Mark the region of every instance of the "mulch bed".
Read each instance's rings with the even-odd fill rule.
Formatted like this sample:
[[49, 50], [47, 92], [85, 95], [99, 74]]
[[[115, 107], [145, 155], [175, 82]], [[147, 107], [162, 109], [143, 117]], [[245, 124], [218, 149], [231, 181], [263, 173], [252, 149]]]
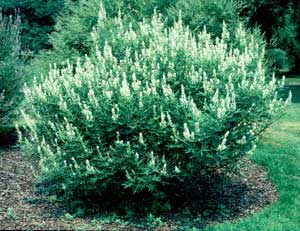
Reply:
[[[5, 150], [0, 150], [0, 230], [7, 230], [72, 230], [82, 228], [88, 230], [95, 230], [101, 226], [102, 230], [140, 230], [132, 226], [120, 223], [110, 224], [102, 223], [98, 220], [95, 222], [92, 217], [84, 218], [75, 218], [71, 220], [66, 219], [64, 215], [66, 212], [56, 203], [51, 202], [44, 196], [36, 195], [33, 189], [34, 175], [32, 174], [31, 165], [36, 164], [25, 159], [17, 149], [7, 149]], [[232, 175], [230, 184], [224, 187], [214, 195], [224, 207], [221, 211], [222, 214], [211, 214], [204, 219], [204, 224], [214, 224], [222, 222], [226, 219], [233, 222], [242, 217], [248, 216], [258, 211], [264, 207], [276, 201], [278, 197], [276, 189], [274, 185], [268, 181], [267, 174], [263, 168], [254, 164], [247, 160], [239, 175]], [[166, 222], [166, 223], [167, 224], [155, 230], [173, 230], [177, 228], [174, 221]]]

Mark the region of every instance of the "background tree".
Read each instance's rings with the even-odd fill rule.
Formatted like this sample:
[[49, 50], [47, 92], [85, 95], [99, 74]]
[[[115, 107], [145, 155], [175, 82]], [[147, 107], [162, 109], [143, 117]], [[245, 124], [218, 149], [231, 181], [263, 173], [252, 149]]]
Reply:
[[29, 49], [36, 52], [42, 49], [47, 49], [51, 48], [51, 44], [48, 41], [48, 34], [52, 32], [56, 17], [63, 7], [64, 3], [64, 0], [8, 0], [0, 0], [0, 6], [2, 9], [4, 15], [9, 15], [14, 14], [17, 9], [22, 21], [22, 28], [21, 37], [22, 49]]
[[282, 71], [291, 71], [300, 73], [300, 27], [299, 29], [300, 22], [300, 2], [297, 0], [253, 0], [249, 1], [241, 0], [241, 16], [245, 18], [249, 26], [259, 26], [261, 30], [265, 35], [268, 42], [269, 57], [274, 63], [277, 68]]
[[20, 102], [21, 96], [22, 77], [21, 73], [22, 65], [21, 61], [19, 57], [20, 53], [20, 39], [19, 35], [20, 29], [20, 17], [15, 18], [11, 16], [9, 17], [2, 17], [2, 14], [0, 13], [0, 78], [0, 134], [8, 132], [14, 127], [13, 123], [16, 118], [16, 114], [17, 108]]

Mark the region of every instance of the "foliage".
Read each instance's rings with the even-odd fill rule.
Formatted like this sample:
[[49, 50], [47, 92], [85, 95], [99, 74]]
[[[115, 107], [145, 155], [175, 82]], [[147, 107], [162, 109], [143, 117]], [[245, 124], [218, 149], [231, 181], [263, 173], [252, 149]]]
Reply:
[[[239, 160], [254, 150], [257, 135], [268, 126], [274, 115], [284, 107], [283, 102], [277, 99], [276, 91], [278, 86], [274, 79], [269, 79], [266, 74], [263, 62], [264, 56], [264, 47], [256, 43], [255, 36], [247, 35], [241, 24], [231, 35], [224, 24], [221, 38], [212, 39], [210, 34], [204, 30], [195, 37], [187, 27], [183, 26], [181, 19], [168, 29], [164, 25], [160, 17], [154, 15], [150, 23], [143, 21], [136, 29], [123, 23], [121, 16], [113, 19], [107, 17], [104, 9], [101, 5], [97, 24], [92, 36], [94, 43], [101, 44], [101, 33], [106, 27], [106, 20], [114, 23], [104, 47], [98, 46], [91, 57], [86, 57], [83, 63], [79, 60], [75, 69], [70, 65], [60, 70], [54, 67], [43, 81], [25, 89], [26, 98], [25, 103], [30, 110], [22, 112], [30, 137], [22, 137], [20, 141], [25, 152], [40, 158], [41, 180], [46, 188], [64, 199], [71, 206], [78, 207], [94, 204], [97, 199], [102, 207], [123, 206], [131, 200], [145, 200], [146, 196], [155, 200], [164, 200], [164, 204], [150, 203], [153, 209], [170, 209], [170, 201], [165, 196], [171, 190], [188, 182], [195, 184], [202, 182], [209, 183], [215, 177], [236, 170]], [[140, 209], [149, 206], [138, 202]]]
[[259, 26], [269, 42], [269, 48], [271, 49], [270, 56], [271, 60], [275, 56], [275, 65], [277, 69], [285, 71], [291, 70], [298, 71], [300, 70], [300, 27], [299, 29], [300, 21], [300, 2], [296, 0], [262, 0], [250, 0], [252, 1], [241, 0], [241, 16], [247, 19], [248, 24], [251, 26]]
[[21, 88], [22, 84], [21, 73], [21, 63], [19, 59], [20, 46], [19, 37], [19, 28], [20, 22], [19, 18], [9, 17], [4, 17], [0, 14], [0, 78], [0, 133], [5, 132], [9, 132], [11, 125], [16, 117], [16, 107], [18, 106], [21, 95]]
[[[192, 0], [188, 1], [168, 0], [163, 1], [151, 0], [152, 1], [126, 0], [121, 1], [95, 0], [90, 1], [84, 0], [80, 0], [75, 3], [72, 1], [66, 1], [66, 9], [63, 15], [58, 18], [55, 31], [51, 36], [51, 42], [57, 51], [76, 51], [80, 54], [88, 54], [91, 49], [91, 44], [90, 33], [97, 22], [98, 15], [98, 11], [100, 4], [104, 4], [108, 18], [113, 18], [117, 16], [120, 11], [133, 26], [144, 18], [149, 19], [155, 10], [163, 15], [166, 20], [171, 24], [177, 19], [179, 10], [181, 10], [183, 22], [187, 25], [189, 25], [192, 30], [201, 31], [206, 24], [208, 31], [216, 36], [220, 35], [222, 31], [222, 24], [224, 20], [230, 27], [238, 25], [238, 15], [234, 1], [208, 1], [204, 0], [198, 1]], [[109, 39], [104, 35], [103, 40]]]
[[88, 0], [83, 0], [71, 1], [69, 0], [65, 2], [65, 7], [63, 13], [58, 17], [54, 32], [50, 36], [50, 42], [53, 47], [52, 51], [42, 54], [34, 60], [33, 66], [34, 74], [46, 74], [44, 70], [49, 70], [49, 64], [54, 62], [63, 67], [67, 59], [73, 64], [78, 56], [83, 56], [90, 53], [93, 48], [93, 43], [90, 35], [94, 27], [97, 23], [99, 4], [103, 4], [105, 6], [107, 17], [111, 19], [106, 21], [107, 25], [107, 31], [102, 31], [101, 38], [103, 45], [106, 40], [110, 40], [110, 30], [115, 30], [112, 26], [108, 26], [113, 24], [113, 20], [119, 13], [123, 16], [124, 24], [132, 24], [133, 28], [136, 28], [138, 24], [143, 18], [147, 20], [151, 19], [154, 10], [162, 15], [163, 19], [169, 27], [178, 19], [178, 12], [181, 11], [181, 17], [184, 24], [188, 25], [195, 34], [203, 30], [205, 24], [207, 29], [214, 37], [221, 35], [223, 21], [226, 22], [229, 31], [234, 31], [238, 23], [238, 14], [237, 7], [234, 1], [222, 0], [223, 1], [193, 0], [186, 1], [178, 0], [165, 0], [161, 1], [155, 0], [146, 1], [140, 0]]
[[21, 35], [22, 49], [26, 50], [28, 49], [37, 52], [42, 49], [47, 49], [51, 48], [51, 44], [48, 41], [48, 34], [52, 32], [56, 17], [59, 13], [63, 7], [64, 0], [8, 0], [0, 0], [0, 6], [2, 9], [4, 14], [7, 15], [14, 14], [16, 10], [19, 14], [21, 18], [22, 24], [22, 31]]
[[275, 70], [284, 72], [289, 71], [290, 71], [293, 65], [293, 63], [292, 58], [288, 55], [287, 51], [279, 48], [276, 48], [276, 45], [274, 45], [274, 48], [269, 48], [267, 51], [267, 53], [268, 59], [272, 67], [273, 65], [274, 69]]
[[182, 20], [186, 26], [187, 24], [191, 30], [195, 33], [201, 32], [205, 26], [209, 33], [215, 37], [221, 35], [222, 31], [222, 25], [224, 21], [227, 26], [229, 31], [234, 31], [239, 22], [238, 10], [238, 6], [235, 0], [178, 0], [175, 5], [168, 8], [167, 16], [167, 20], [171, 23], [176, 19], [178, 19], [178, 12], [181, 11]]
[[[59, 17], [55, 27], [55, 31], [51, 34], [50, 39], [51, 43], [54, 47], [54, 51], [58, 52], [60, 57], [71, 59], [80, 55], [88, 54], [92, 47], [92, 43], [90, 34], [94, 25], [96, 27], [100, 4], [104, 4], [107, 11], [107, 15], [112, 18], [116, 17], [121, 10], [123, 15], [124, 14], [131, 23], [134, 24], [143, 18], [149, 18], [153, 13], [154, 9], [161, 5], [160, 9], [167, 7], [170, 3], [167, 1], [159, 1], [155, 0], [147, 1], [136, 1], [125, 0], [121, 1], [117, 0], [95, 0], [89, 1], [85, 0], [73, 1], [68, 0], [65, 4], [65, 12]], [[108, 39], [104, 34], [103, 40]]]

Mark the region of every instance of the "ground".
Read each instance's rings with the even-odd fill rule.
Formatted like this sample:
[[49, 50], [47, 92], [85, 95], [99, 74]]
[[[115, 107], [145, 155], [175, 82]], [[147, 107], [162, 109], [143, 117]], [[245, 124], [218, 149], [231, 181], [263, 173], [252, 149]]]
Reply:
[[[132, 229], [141, 230], [154, 228], [149, 224], [145, 223], [142, 228], [136, 228], [136, 224], [123, 221], [118, 222], [116, 220], [112, 223], [99, 218], [75, 218], [63, 210], [55, 200], [45, 196], [37, 195], [33, 189], [33, 184], [35, 177], [30, 165], [35, 163], [26, 159], [18, 149], [7, 149], [1, 151], [0, 158], [0, 186], [1, 190], [0, 205], [0, 228], [13, 230], [18, 229], [88, 229], [121, 230]], [[223, 203], [219, 213], [208, 216], [201, 220], [201, 227], [211, 223], [215, 224], [227, 219], [232, 220], [252, 214], [277, 200], [277, 194], [276, 189], [273, 184], [269, 182], [266, 171], [261, 167], [247, 161], [239, 175], [231, 175], [232, 182], [228, 186], [223, 188], [217, 195]], [[151, 222], [158, 223], [156, 230], [177, 230], [176, 221], [172, 220], [165, 222], [155, 219]]]

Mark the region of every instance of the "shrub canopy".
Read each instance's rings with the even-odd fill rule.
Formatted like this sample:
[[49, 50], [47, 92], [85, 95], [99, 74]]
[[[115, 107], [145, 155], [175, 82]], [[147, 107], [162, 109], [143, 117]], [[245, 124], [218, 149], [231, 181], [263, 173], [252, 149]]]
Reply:
[[[238, 24], [239, 17], [236, 3], [232, 0], [188, 0], [150, 0], [146, 1], [136, 0], [76, 0], [78, 1], [65, 0], [64, 9], [58, 18], [53, 31], [50, 36], [49, 40], [53, 48], [50, 52], [43, 53], [34, 60], [33, 66], [34, 74], [39, 75], [40, 73], [46, 74], [49, 69], [49, 63], [57, 63], [60, 67], [64, 66], [66, 60], [68, 59], [72, 64], [75, 63], [78, 56], [90, 55], [90, 52], [94, 49], [92, 40], [90, 35], [97, 23], [99, 5], [103, 4], [106, 10], [107, 20], [107, 30], [116, 30], [109, 26], [118, 14], [122, 15], [124, 25], [131, 24], [134, 29], [137, 29], [138, 25], [143, 19], [147, 21], [151, 20], [154, 10], [162, 15], [162, 19], [167, 26], [172, 26], [174, 22], [178, 20], [178, 12], [181, 11], [181, 17], [184, 24], [189, 26], [192, 32], [196, 34], [203, 30], [204, 25], [212, 37], [220, 36], [222, 31], [222, 23], [225, 22], [229, 31], [233, 32]], [[107, 31], [103, 31], [100, 37], [103, 45], [105, 40], [109, 40]]]
[[[70, 65], [62, 69], [53, 68], [42, 83], [35, 83], [33, 87], [25, 89], [26, 97], [25, 103], [30, 110], [22, 111], [30, 136], [21, 138], [22, 146], [26, 153], [40, 158], [41, 178], [51, 192], [61, 196], [70, 203], [87, 203], [99, 199], [105, 201], [105, 196], [129, 195], [133, 197], [146, 192], [157, 198], [163, 198], [168, 188], [188, 181], [197, 182], [209, 182], [216, 175], [221, 175], [234, 170], [240, 160], [254, 149], [257, 136], [271, 122], [274, 115], [284, 107], [276, 94], [278, 86], [274, 78], [269, 78], [264, 68], [264, 47], [240, 25], [234, 33], [229, 33], [224, 23], [222, 35], [214, 40], [205, 29], [194, 37], [188, 28], [183, 25], [181, 18], [170, 28], [166, 28], [160, 17], [155, 14], [149, 23], [145, 21], [139, 23], [137, 28], [124, 24], [121, 15], [113, 19], [107, 17], [104, 8], [100, 7], [98, 22], [93, 32], [92, 40], [96, 47], [91, 56], [85, 58], [84, 62], [78, 61], [75, 69]], [[107, 32], [109, 40], [103, 43], [101, 38], [103, 30]], [[107, 19], [110, 23], [112, 29], [107, 31]], [[126, 203], [125, 196], [122, 202]]]

